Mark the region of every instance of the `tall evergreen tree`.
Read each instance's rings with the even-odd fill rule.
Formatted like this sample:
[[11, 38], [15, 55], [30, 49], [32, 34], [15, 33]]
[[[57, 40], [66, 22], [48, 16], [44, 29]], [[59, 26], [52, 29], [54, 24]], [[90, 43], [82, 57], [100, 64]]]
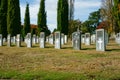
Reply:
[[41, 0], [40, 5], [39, 11], [38, 14], [38, 27], [41, 33], [42, 32], [46, 32], [47, 28], [46, 22], [46, 18], [45, 5], [45, 0]]
[[1, 0], [0, 1], [0, 8], [1, 6]]
[[68, 15], [69, 17], [68, 13], [69, 15], [68, 8], [68, 0], [59, 0], [58, 3], [57, 16], [57, 30], [61, 31], [61, 33], [65, 33], [63, 34], [68, 35]]
[[0, 34], [4, 35], [3, 36], [3, 37], [7, 37], [7, 0], [1, 0], [0, 3]]
[[25, 14], [24, 23], [23, 32], [24, 32], [23, 36], [27, 35], [27, 33], [30, 33], [31, 29], [30, 25], [30, 21], [29, 8], [29, 4], [27, 2]]
[[11, 34], [11, 36], [15, 36], [16, 34], [20, 34], [21, 32], [21, 26], [20, 17], [20, 13], [19, 0], [8, 0], [8, 5], [7, 18], [7, 28], [8, 34]]
[[116, 33], [120, 32], [120, 0], [114, 0], [114, 4], [113, 8], [114, 12], [113, 10], [114, 14], [114, 18], [115, 26], [115, 31]]

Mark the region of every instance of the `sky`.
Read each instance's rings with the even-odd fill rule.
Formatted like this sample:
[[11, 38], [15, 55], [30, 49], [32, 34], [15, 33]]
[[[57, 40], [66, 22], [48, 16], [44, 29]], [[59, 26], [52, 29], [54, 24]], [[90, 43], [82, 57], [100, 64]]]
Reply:
[[[101, 0], [75, 0], [75, 7], [74, 5], [75, 10], [74, 15], [74, 19], [78, 19], [83, 22], [84, 21], [88, 19], [89, 15], [89, 13], [96, 11], [101, 7]], [[33, 24], [37, 24], [37, 15], [39, 10], [40, 4], [40, 0], [20, 0], [20, 4], [21, 16], [21, 20], [22, 24], [24, 23], [24, 19], [26, 4], [26, 2], [29, 3], [30, 15], [30, 23]], [[47, 25], [50, 30], [53, 31], [55, 27], [56, 29], [57, 25], [57, 1], [59, 0], [46, 0], [45, 3], [46, 6], [45, 9], [47, 13]]]

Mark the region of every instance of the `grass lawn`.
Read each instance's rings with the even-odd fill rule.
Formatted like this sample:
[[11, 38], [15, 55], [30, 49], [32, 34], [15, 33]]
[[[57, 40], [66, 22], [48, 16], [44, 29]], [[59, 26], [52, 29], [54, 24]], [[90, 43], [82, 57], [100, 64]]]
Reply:
[[107, 50], [104, 52], [100, 52], [95, 50], [95, 45], [93, 44], [90, 46], [88, 46], [82, 45], [82, 50], [73, 50], [71, 45], [69, 43], [61, 47], [63, 48], [59, 50], [58, 49], [54, 49], [54, 46], [52, 45], [47, 44], [46, 46], [47, 47], [43, 49], [39, 48], [39, 44], [35, 45], [34, 44], [32, 48], [26, 48], [24, 44], [22, 42], [22, 47], [20, 48], [15, 47], [17, 46], [7, 47], [6, 44], [4, 46], [0, 47], [0, 79], [9, 79], [14, 80], [12, 79], [27, 80], [120, 80], [120, 46], [113, 42], [113, 41], [109, 41], [111, 42], [107, 45]]

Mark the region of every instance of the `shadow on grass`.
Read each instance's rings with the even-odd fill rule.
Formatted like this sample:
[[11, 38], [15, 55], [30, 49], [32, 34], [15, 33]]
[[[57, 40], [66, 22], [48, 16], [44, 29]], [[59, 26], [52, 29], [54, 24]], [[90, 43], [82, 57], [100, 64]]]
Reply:
[[80, 50], [96, 50], [96, 48], [83, 48]]
[[105, 51], [120, 51], [120, 49], [108, 49]]

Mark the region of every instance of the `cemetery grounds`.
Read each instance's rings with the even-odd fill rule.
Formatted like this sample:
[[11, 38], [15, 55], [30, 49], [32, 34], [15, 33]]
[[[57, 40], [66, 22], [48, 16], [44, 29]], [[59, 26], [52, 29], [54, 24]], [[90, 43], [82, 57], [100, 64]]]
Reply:
[[120, 80], [120, 46], [113, 41], [111, 40], [107, 46], [107, 50], [104, 52], [96, 51], [95, 44], [93, 44], [90, 46], [88, 46], [82, 45], [82, 50], [73, 50], [71, 43], [71, 42], [68, 43], [62, 46], [62, 49], [54, 49], [54, 46], [47, 43], [46, 46], [47, 47], [43, 49], [39, 48], [39, 44], [35, 45], [34, 44], [32, 48], [27, 48], [25, 44], [23, 43], [22, 42], [22, 47], [18, 48], [16, 46], [8, 47], [7, 47], [5, 43], [4, 46], [0, 47], [0, 79], [4, 79], [17, 80], [15, 79], [24, 80]]

